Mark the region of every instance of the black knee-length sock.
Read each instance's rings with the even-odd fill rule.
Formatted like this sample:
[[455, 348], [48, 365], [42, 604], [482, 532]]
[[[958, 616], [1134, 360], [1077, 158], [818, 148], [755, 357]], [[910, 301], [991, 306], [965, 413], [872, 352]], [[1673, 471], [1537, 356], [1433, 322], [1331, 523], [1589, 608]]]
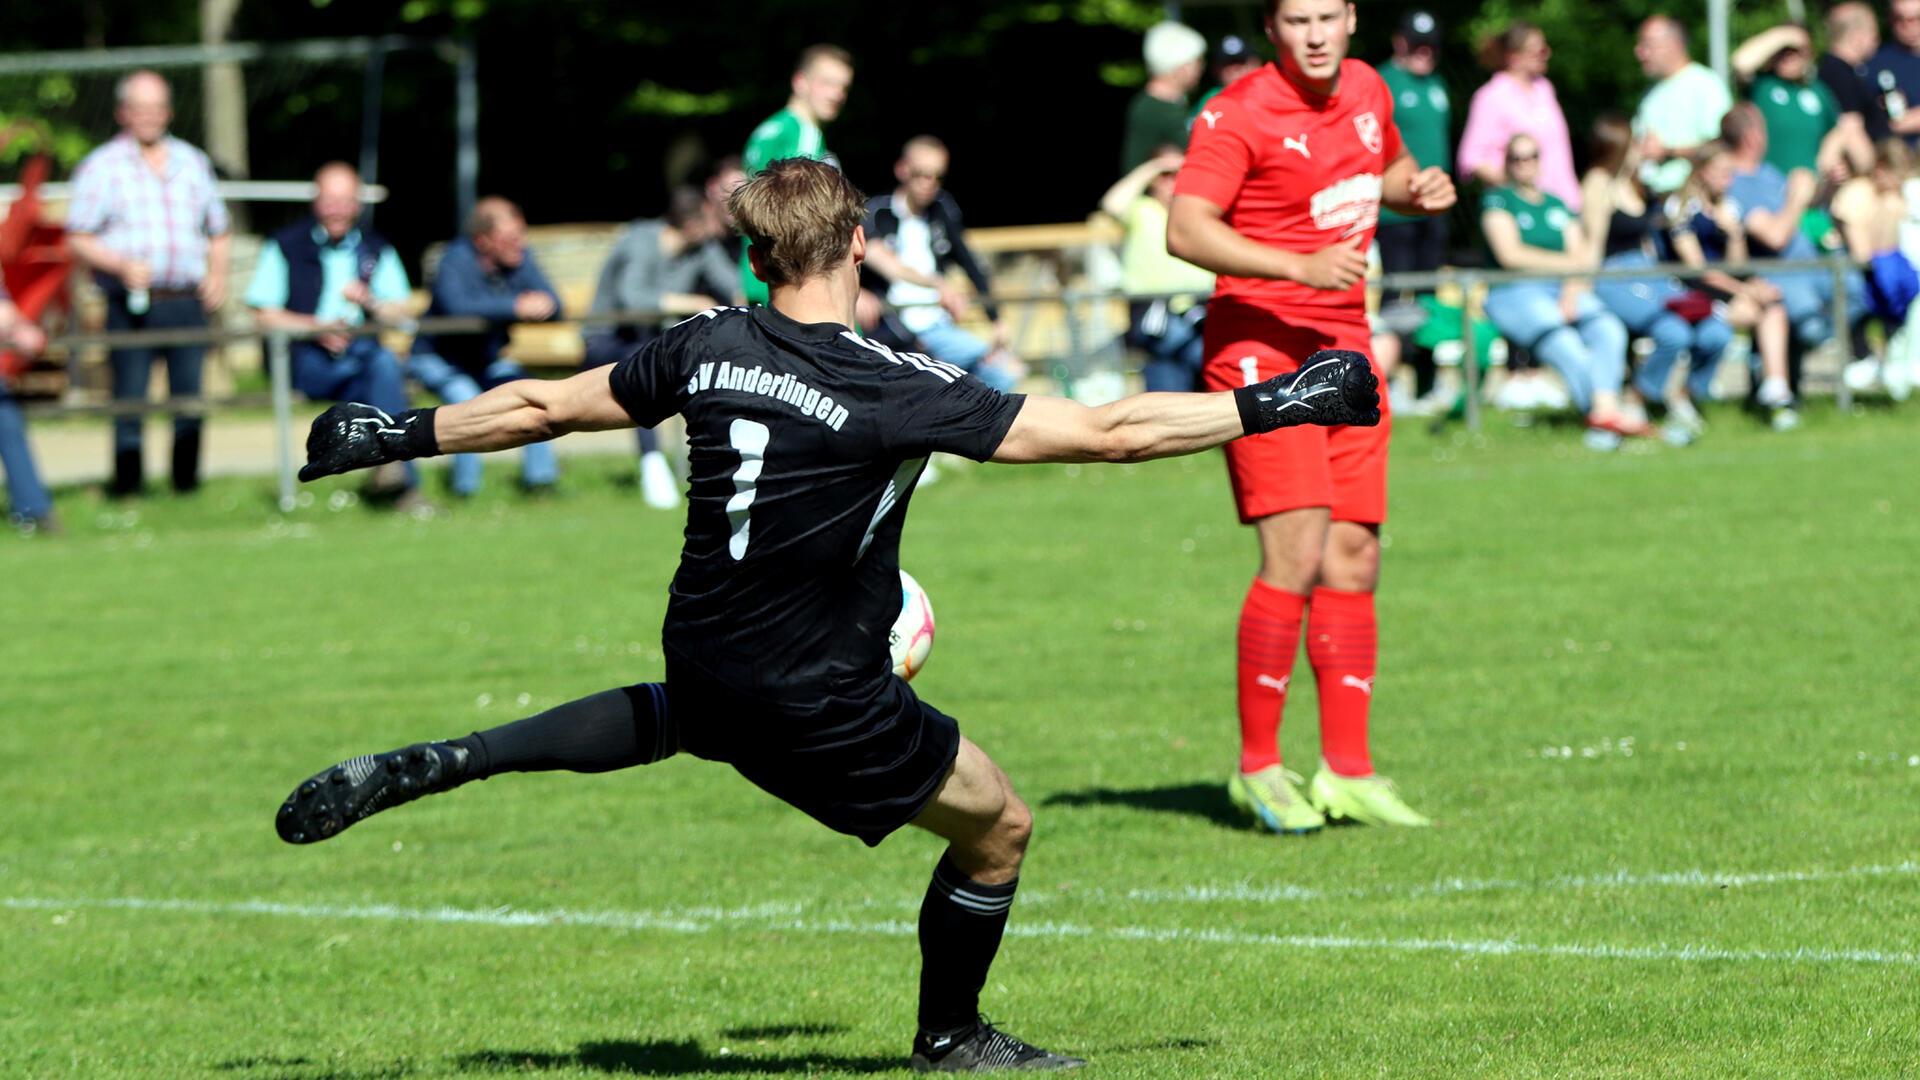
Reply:
[[446, 745], [466, 752], [463, 781], [507, 772], [563, 770], [586, 773], [611, 771], [659, 761], [678, 751], [678, 740], [663, 684], [651, 683], [600, 692], [508, 724], [447, 741]]
[[934, 1035], [968, 1031], [977, 1023], [979, 995], [1000, 944], [1018, 881], [989, 886], [972, 880], [944, 854], [936, 867], [920, 913], [918, 935], [923, 958], [917, 1023], [922, 1031]]

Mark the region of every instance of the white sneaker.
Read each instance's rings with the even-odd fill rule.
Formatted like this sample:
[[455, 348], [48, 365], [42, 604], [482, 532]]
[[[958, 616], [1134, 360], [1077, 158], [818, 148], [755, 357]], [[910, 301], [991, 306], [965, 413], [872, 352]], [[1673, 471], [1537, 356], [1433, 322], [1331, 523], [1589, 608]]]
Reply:
[[1913, 365], [1897, 360], [1889, 360], [1881, 367], [1880, 376], [1889, 395], [1896, 402], [1905, 401], [1911, 394], [1915, 385], [1915, 370]]
[[1880, 379], [1880, 364], [1873, 359], [1867, 358], [1850, 361], [1842, 370], [1842, 380], [1849, 390], [1856, 394], [1865, 394], [1877, 389]]
[[1764, 408], [1771, 409], [1789, 408], [1792, 404], [1793, 399], [1791, 390], [1785, 379], [1775, 377], [1764, 380], [1756, 393], [1756, 402]]
[[1551, 411], [1564, 411], [1572, 407], [1571, 398], [1563, 386], [1555, 380], [1543, 377], [1537, 377], [1532, 381], [1536, 384], [1534, 390], [1537, 407]]
[[1494, 403], [1498, 408], [1508, 411], [1526, 411], [1536, 407], [1539, 403], [1532, 384], [1535, 380], [1510, 376], [1503, 382], [1494, 396]]
[[1668, 401], [1668, 418], [1669, 424], [1678, 426], [1687, 430], [1690, 434], [1697, 436], [1704, 433], [1707, 426], [1703, 416], [1689, 398], [1675, 397]]
[[680, 505], [680, 490], [678, 481], [664, 453], [656, 451], [641, 455], [639, 467], [642, 498], [648, 506], [661, 509], [670, 509]]
[[1587, 449], [1597, 452], [1610, 452], [1618, 450], [1622, 443], [1622, 437], [1618, 433], [1598, 428], [1589, 428], [1585, 431], [1583, 442]]

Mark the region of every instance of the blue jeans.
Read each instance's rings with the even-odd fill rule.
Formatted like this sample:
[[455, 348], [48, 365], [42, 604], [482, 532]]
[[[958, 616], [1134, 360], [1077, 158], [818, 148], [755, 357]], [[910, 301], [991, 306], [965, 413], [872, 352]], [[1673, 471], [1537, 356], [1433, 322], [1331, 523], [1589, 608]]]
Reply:
[[[1763, 276], [1765, 280], [1779, 288], [1795, 342], [1804, 348], [1818, 346], [1833, 337], [1836, 331], [1831, 318], [1833, 293], [1831, 273], [1823, 272], [1801, 272]], [[1856, 323], [1867, 315], [1866, 279], [1857, 271], [1850, 271], [1844, 276], [1849, 317]]]
[[[357, 337], [337, 356], [312, 341], [295, 342], [291, 349], [292, 386], [311, 400], [359, 402], [372, 405], [394, 416], [409, 408], [404, 377], [398, 360], [373, 337]], [[417, 471], [412, 462], [406, 462], [406, 470], [409, 487], [417, 484]]]
[[1517, 345], [1531, 348], [1537, 358], [1553, 367], [1562, 377], [1577, 408], [1584, 413], [1590, 411], [1595, 391], [1619, 391], [1624, 380], [1628, 333], [1619, 319], [1609, 312], [1590, 291], [1580, 294], [1574, 323], [1568, 324], [1560, 312], [1560, 286], [1544, 282], [1522, 282], [1496, 287], [1486, 296], [1486, 313], [1501, 335]]
[[957, 327], [950, 317], [942, 313], [940, 320], [927, 329], [916, 331], [916, 337], [932, 357], [966, 370], [994, 389], [1004, 393], [1012, 391], [1017, 383], [999, 368], [980, 368], [980, 363], [992, 350], [988, 343]]
[[[527, 377], [523, 369], [511, 360], [495, 360], [478, 377], [431, 353], [416, 353], [408, 360], [407, 373], [447, 404], [458, 404], [504, 383]], [[522, 457], [522, 481], [529, 488], [552, 486], [557, 480], [557, 464], [551, 444], [541, 442], [525, 445]], [[458, 454], [452, 458], [450, 488], [456, 495], [469, 496], [477, 492], [481, 483], [483, 461], [479, 454]]]
[[1165, 301], [1133, 301], [1130, 305], [1129, 339], [1147, 352], [1148, 357], [1142, 368], [1144, 389], [1149, 392], [1192, 392], [1199, 388], [1204, 352], [1200, 320], [1204, 315], [1204, 307], [1199, 305], [1180, 314], [1170, 311]]
[[[1689, 397], [1707, 401], [1714, 372], [1733, 334], [1730, 325], [1717, 314], [1692, 324], [1665, 306], [1668, 300], [1686, 292], [1673, 278], [1603, 279], [1594, 282], [1594, 292], [1606, 308], [1619, 319], [1631, 335], [1651, 337], [1655, 348], [1634, 377], [1634, 385], [1648, 402], [1663, 402], [1670, 374], [1684, 351], [1690, 359], [1687, 381]], [[1604, 262], [1605, 267], [1633, 267], [1651, 265], [1653, 260], [1640, 251], [1618, 253]]]
[[[164, 345], [115, 349], [109, 353], [114, 401], [145, 401], [155, 354], [165, 355], [170, 397], [196, 397], [201, 394], [204, 345]], [[106, 287], [106, 328], [109, 332], [132, 330], [171, 330], [205, 328], [208, 320], [198, 298], [187, 294], [152, 297], [148, 312], [137, 316], [127, 310], [127, 290], [115, 284]], [[113, 422], [113, 444], [116, 452], [141, 450], [143, 418], [138, 415], [116, 417]], [[202, 425], [200, 416], [175, 415], [174, 436], [197, 435]]]
[[16, 521], [43, 519], [50, 515], [52, 508], [51, 496], [40, 479], [27, 437], [24, 415], [4, 385], [0, 383], [0, 469], [4, 469], [10, 517]]

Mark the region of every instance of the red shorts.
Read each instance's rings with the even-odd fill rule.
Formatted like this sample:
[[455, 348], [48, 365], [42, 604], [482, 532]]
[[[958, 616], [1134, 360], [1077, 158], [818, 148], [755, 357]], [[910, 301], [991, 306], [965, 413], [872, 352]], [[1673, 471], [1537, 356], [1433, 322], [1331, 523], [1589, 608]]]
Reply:
[[[1329, 507], [1333, 520], [1379, 525], [1385, 519], [1388, 446], [1391, 422], [1381, 378], [1381, 422], [1375, 427], [1293, 427], [1226, 443], [1225, 451], [1239, 515], [1244, 523], [1287, 511], [1310, 507]], [[1289, 313], [1285, 316], [1240, 305], [1216, 302], [1210, 306], [1203, 329], [1207, 360], [1202, 374], [1208, 390], [1230, 390], [1297, 369], [1315, 350], [1348, 349], [1371, 355], [1369, 325], [1357, 311], [1352, 320], [1320, 314]]]

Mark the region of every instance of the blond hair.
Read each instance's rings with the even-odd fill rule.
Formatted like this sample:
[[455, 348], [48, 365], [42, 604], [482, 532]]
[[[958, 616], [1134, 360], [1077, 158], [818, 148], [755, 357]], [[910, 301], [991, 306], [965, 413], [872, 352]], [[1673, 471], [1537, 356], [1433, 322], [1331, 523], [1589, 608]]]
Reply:
[[757, 272], [768, 285], [795, 285], [828, 272], [847, 257], [854, 232], [864, 220], [866, 198], [838, 169], [826, 163], [804, 158], [785, 158], [770, 163], [765, 170], [738, 186], [728, 198], [728, 208], [738, 227], [761, 256]]

